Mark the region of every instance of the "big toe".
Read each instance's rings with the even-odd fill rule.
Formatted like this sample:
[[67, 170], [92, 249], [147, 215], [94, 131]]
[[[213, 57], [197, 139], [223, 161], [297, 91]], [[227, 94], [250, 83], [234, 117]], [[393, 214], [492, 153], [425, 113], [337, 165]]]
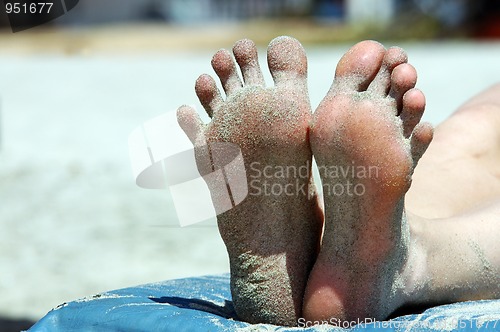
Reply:
[[337, 66], [335, 74], [334, 86], [341, 89], [348, 89], [358, 91], [364, 91], [373, 80], [380, 68], [385, 54], [385, 49], [380, 43], [369, 40], [360, 42], [349, 49], [340, 60]]
[[291, 37], [285, 36], [274, 38], [269, 44], [267, 54], [268, 66], [276, 85], [278, 85], [292, 80], [295, 81], [305, 83], [307, 75], [307, 59], [305, 51], [299, 41]]

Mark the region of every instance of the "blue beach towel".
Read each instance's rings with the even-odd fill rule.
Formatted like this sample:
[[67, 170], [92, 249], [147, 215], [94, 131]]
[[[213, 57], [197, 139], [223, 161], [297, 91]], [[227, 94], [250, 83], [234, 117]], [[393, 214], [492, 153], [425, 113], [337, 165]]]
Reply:
[[252, 325], [238, 320], [232, 305], [229, 284], [229, 274], [172, 280], [110, 291], [82, 299], [62, 304], [52, 310], [28, 331], [33, 332], [104, 331], [142, 331], [146, 332], [163, 331], [179, 332], [184, 331], [278, 331], [282, 332], [293, 331], [412, 331], [500, 331], [500, 300], [478, 301], [465, 302], [439, 306], [428, 309], [422, 313], [402, 316], [387, 321], [371, 322], [367, 321], [351, 327], [336, 327], [329, 325], [322, 325], [300, 328], [289, 328], [263, 324]]

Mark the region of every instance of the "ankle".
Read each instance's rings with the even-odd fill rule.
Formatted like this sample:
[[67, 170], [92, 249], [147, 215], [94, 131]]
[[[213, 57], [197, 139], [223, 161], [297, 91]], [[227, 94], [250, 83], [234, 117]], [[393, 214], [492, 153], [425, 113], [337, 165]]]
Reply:
[[407, 213], [408, 222], [410, 231], [410, 240], [407, 260], [400, 276], [399, 289], [397, 289], [395, 299], [396, 307], [401, 307], [421, 304], [427, 301], [429, 296], [428, 291], [431, 278], [429, 274], [428, 261], [429, 252], [430, 248], [425, 244], [429, 242], [426, 240], [427, 224], [428, 220], [409, 213]]

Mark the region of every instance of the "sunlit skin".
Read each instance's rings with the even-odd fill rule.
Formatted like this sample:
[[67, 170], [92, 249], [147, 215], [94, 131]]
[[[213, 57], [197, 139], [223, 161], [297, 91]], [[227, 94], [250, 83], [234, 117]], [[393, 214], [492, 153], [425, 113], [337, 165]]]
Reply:
[[[417, 72], [402, 49], [395, 47], [386, 49], [379, 43], [367, 41], [356, 44], [340, 60], [330, 90], [313, 114], [309, 105], [306, 80], [307, 62], [302, 46], [294, 38], [280, 37], [271, 42], [268, 49], [268, 64], [276, 85], [265, 88], [254, 44], [248, 40], [237, 41], [233, 49], [235, 61], [228, 51], [222, 50], [213, 55], [212, 65], [226, 93], [224, 100], [211, 76], [203, 75], [196, 81], [196, 93], [212, 121], [204, 125], [191, 107], [183, 106], [178, 111], [178, 120], [200, 156], [205, 142], [231, 142], [241, 147], [250, 184], [253, 179], [258, 194], [248, 196], [240, 205], [218, 216], [219, 230], [228, 250], [231, 267], [231, 285], [234, 304], [240, 318], [249, 322], [296, 326], [298, 322], [331, 320], [344, 321], [368, 318], [384, 319], [401, 307], [500, 297], [500, 247], [497, 240], [500, 228], [500, 84], [475, 97], [434, 130], [430, 124], [420, 122], [425, 106], [425, 95], [416, 88]], [[300, 182], [296, 195], [289, 195], [292, 177], [276, 175], [280, 167], [305, 168], [307, 176], [298, 176]], [[313, 185], [310, 171], [312, 154], [318, 164], [323, 187], [324, 213]], [[219, 186], [208, 182], [216, 210]], [[238, 76], [236, 62], [241, 70], [243, 80]]]

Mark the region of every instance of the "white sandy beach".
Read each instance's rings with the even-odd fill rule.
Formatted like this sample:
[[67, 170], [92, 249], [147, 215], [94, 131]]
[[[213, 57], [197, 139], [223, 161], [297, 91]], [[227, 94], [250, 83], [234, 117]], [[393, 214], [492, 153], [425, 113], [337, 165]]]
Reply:
[[[0, 45], [0, 270], [0, 316], [38, 319], [60, 303], [107, 290], [173, 278], [227, 272], [228, 264], [224, 246], [214, 226], [179, 227], [168, 191], [141, 189], [135, 185], [130, 166], [127, 142], [130, 132], [145, 121], [184, 104], [195, 104], [201, 110], [194, 93], [194, 82], [198, 75], [205, 72], [211, 73], [210, 58], [217, 49], [193, 52], [134, 54], [81, 54], [65, 55], [53, 53], [14, 55]], [[404, 44], [411, 62], [419, 72], [418, 86], [427, 96], [428, 109], [424, 119], [437, 125], [469, 97], [500, 80], [500, 44], [454, 43]], [[309, 86], [312, 105], [316, 106], [329, 88], [337, 61], [350, 45], [305, 48], [309, 56]], [[262, 48], [261, 61], [266, 59]]]

